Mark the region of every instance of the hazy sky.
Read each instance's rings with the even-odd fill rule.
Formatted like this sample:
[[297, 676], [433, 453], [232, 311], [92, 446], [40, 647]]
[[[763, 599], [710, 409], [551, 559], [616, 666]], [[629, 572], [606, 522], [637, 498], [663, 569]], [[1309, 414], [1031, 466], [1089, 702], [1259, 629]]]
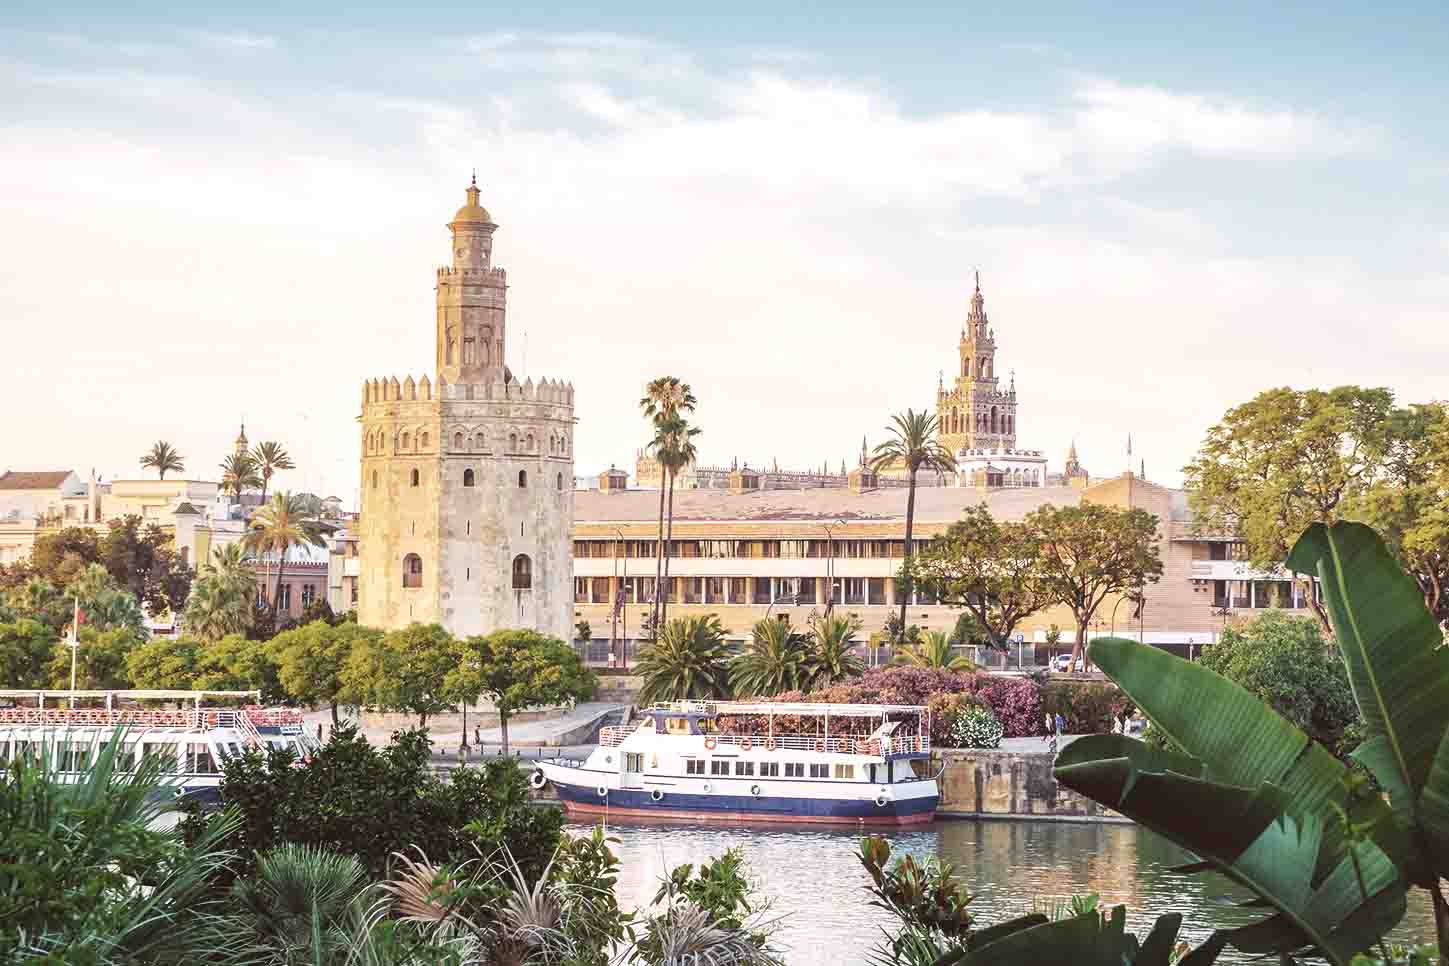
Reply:
[[634, 406], [646, 378], [672, 372], [695, 386], [704, 459], [838, 466], [897, 409], [932, 406], [938, 370], [951, 371], [973, 270], [979, 268], [999, 347], [998, 373], [1017, 372], [1020, 443], [1060, 460], [1072, 438], [1096, 475], [1122, 470], [1129, 431], [1151, 477], [1173, 483], [1207, 427], [1228, 407], [1271, 385], [1384, 384], [1411, 401], [1444, 396], [1449, 347], [1449, 16], [1444, 5], [1247, 5], [1185, 15], [1166, 5], [932, 6], [732, 3], [700, 15], [677, 3], [330, 6], [299, 15], [293, 5], [20, 4], [0, 8], [0, 311], [6, 406], [0, 468], [70, 468], [137, 477], [137, 457], [158, 437], [178, 445], [192, 475], [213, 478], [244, 414], [251, 439], [281, 439], [303, 466], [283, 482], [354, 497], [361, 379], [427, 371], [433, 362], [433, 268], [448, 259], [446, 228], [473, 167], [496, 222], [495, 262], [509, 270], [509, 363], [517, 374], [571, 378], [576, 388], [578, 472], [631, 462], [645, 430]]

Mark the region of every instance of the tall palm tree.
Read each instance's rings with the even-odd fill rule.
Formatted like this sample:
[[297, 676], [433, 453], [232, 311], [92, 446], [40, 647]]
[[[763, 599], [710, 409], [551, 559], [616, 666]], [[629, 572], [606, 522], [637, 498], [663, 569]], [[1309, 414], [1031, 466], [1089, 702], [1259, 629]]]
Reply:
[[893, 659], [891, 663], [909, 666], [950, 670], [972, 670], [976, 665], [963, 655], [952, 653], [952, 647], [945, 633], [938, 631], [929, 631], [922, 642], [907, 645], [901, 648]]
[[[912, 553], [914, 510], [918, 472], [922, 469], [955, 472], [955, 461], [949, 451], [942, 447], [937, 438], [937, 419], [935, 415], [924, 411], [918, 413], [908, 408], [904, 414], [895, 414], [887, 428], [889, 437], [875, 448], [871, 462], [873, 470], [878, 471], [886, 465], [902, 465], [908, 473], [908, 497], [905, 525], [904, 554], [902, 573], [908, 575]], [[905, 628], [909, 583], [902, 591], [899, 617], [900, 627]]]
[[306, 515], [303, 501], [289, 492], [280, 492], [273, 495], [271, 502], [257, 511], [243, 540], [245, 548], [259, 556], [272, 551], [278, 558], [276, 588], [271, 601], [274, 614], [279, 604], [286, 553], [295, 546], [325, 546], [324, 525], [321, 521]]
[[715, 614], [674, 619], [660, 630], [655, 641], [640, 650], [634, 669], [645, 681], [638, 698], [641, 705], [663, 700], [726, 698], [729, 693], [728, 653], [724, 641], [724, 630]]
[[183, 458], [169, 442], [157, 440], [147, 453], [142, 456], [139, 464], [144, 468], [151, 468], [157, 470], [160, 479], [164, 480], [165, 476], [168, 471], [180, 472], [184, 470], [184, 463]]
[[193, 584], [185, 609], [184, 622], [187, 632], [207, 642], [218, 640], [230, 634], [244, 633], [250, 628], [255, 610], [253, 602], [256, 595], [256, 577], [244, 564], [241, 543], [233, 543], [213, 550], [211, 561], [203, 566], [201, 575]]
[[753, 626], [751, 640], [745, 651], [731, 662], [730, 675], [732, 687], [738, 696], [771, 696], [787, 691], [801, 689], [809, 683], [811, 650], [807, 636], [791, 630], [789, 625], [779, 619], [763, 618]]
[[276, 471], [294, 469], [295, 465], [282, 445], [274, 441], [259, 442], [251, 451], [250, 458], [254, 467], [261, 475], [261, 501], [265, 504], [270, 480]]
[[258, 487], [263, 483], [251, 457], [245, 453], [230, 453], [219, 466], [222, 472], [222, 492], [231, 492], [239, 504], [243, 489]]
[[[700, 429], [690, 426], [683, 417], [676, 417], [658, 424], [658, 433], [654, 450], [663, 470], [667, 473], [668, 493], [668, 505], [664, 543], [665, 547], [672, 546], [672, 528], [674, 485], [678, 472], [697, 459], [697, 451], [692, 438], [700, 433]], [[663, 585], [667, 591], [662, 595], [660, 619], [667, 622], [668, 592], [671, 554], [666, 553], [663, 562]]]
[[862, 674], [865, 668], [863, 662], [852, 652], [857, 643], [856, 636], [862, 626], [861, 620], [855, 616], [834, 614], [817, 618], [812, 625], [812, 653], [809, 660], [810, 670], [809, 689], [818, 689]]
[[[650, 444], [651, 451], [658, 436], [658, 427], [660, 423], [676, 418], [682, 413], [694, 411], [697, 401], [689, 385], [672, 376], [663, 376], [653, 380], [646, 385], [645, 392], [639, 403], [642, 414], [650, 421], [654, 436]], [[651, 624], [657, 629], [660, 624], [660, 610], [662, 570], [664, 558], [666, 479], [661, 478], [660, 499], [656, 546], [656, 577], [654, 606], [652, 610]]]

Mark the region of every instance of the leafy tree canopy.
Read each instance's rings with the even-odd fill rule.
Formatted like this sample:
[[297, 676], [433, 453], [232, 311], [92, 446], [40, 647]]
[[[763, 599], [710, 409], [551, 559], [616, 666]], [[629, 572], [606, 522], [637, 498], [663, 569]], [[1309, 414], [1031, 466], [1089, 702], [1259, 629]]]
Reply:
[[457, 643], [457, 665], [446, 676], [446, 692], [456, 700], [472, 702], [481, 697], [489, 699], [499, 715], [505, 756], [508, 749], [508, 719], [519, 711], [586, 700], [597, 690], [597, 676], [584, 666], [575, 650], [561, 640], [530, 630], [498, 630], [490, 634], [470, 637]]
[[445, 679], [456, 663], [456, 642], [441, 625], [414, 623], [405, 628], [387, 633], [382, 638], [360, 637], [352, 649], [342, 675], [342, 694], [346, 703], [372, 706], [385, 710], [416, 714], [425, 728], [427, 718], [452, 706]]
[[0, 679], [6, 688], [39, 688], [49, 685], [49, 665], [52, 660], [59, 640], [56, 631], [46, 624], [31, 619], [23, 619], [0, 625]]
[[370, 648], [379, 644], [383, 635], [381, 631], [363, 627], [351, 622], [335, 625], [318, 620], [279, 634], [269, 643], [270, 650], [278, 665], [279, 680], [286, 693], [298, 702], [309, 705], [327, 705], [331, 709], [334, 726], [339, 723], [337, 710], [344, 690], [344, 671], [354, 649], [364, 640]]
[[[142, 643], [142, 637], [133, 630], [125, 628], [102, 630], [83, 625], [79, 635], [79, 647], [75, 651], [76, 687], [80, 689], [123, 689], [131, 686], [127, 671], [127, 659], [130, 653]], [[48, 685], [57, 688], [69, 688], [71, 680], [72, 649], [67, 641], [56, 641], [52, 648]]]
[[640, 704], [669, 700], [722, 698], [729, 695], [728, 666], [729, 655], [724, 642], [724, 631], [716, 614], [673, 619], [660, 628], [657, 640], [641, 649], [635, 664], [635, 671], [645, 679], [639, 696]]

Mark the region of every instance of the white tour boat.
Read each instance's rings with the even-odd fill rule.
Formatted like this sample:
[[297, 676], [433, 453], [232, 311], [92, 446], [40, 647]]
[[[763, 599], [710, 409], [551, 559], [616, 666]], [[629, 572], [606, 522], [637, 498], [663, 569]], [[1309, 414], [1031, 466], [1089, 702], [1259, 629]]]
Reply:
[[930, 726], [928, 709], [914, 706], [715, 702], [676, 702], [643, 709], [638, 725], [603, 728], [598, 748], [583, 762], [541, 762], [530, 781], [537, 788], [552, 784], [567, 813], [741, 821], [804, 822], [900, 825], [932, 821], [939, 799], [936, 777], [929, 775]]
[[[20, 755], [37, 755], [44, 747], [63, 780], [87, 769], [118, 727], [123, 728], [123, 766], [147, 755], [159, 755], [172, 764], [176, 794], [196, 798], [206, 804], [218, 802], [224, 759], [249, 749], [290, 748], [300, 759], [313, 753], [318, 744], [305, 734], [300, 710], [259, 707], [260, 691], [95, 690], [0, 690], [0, 764]], [[179, 705], [171, 710], [154, 707], [155, 701]], [[234, 702], [226, 706], [216, 705], [215, 699]], [[248, 698], [256, 704], [237, 706]]]

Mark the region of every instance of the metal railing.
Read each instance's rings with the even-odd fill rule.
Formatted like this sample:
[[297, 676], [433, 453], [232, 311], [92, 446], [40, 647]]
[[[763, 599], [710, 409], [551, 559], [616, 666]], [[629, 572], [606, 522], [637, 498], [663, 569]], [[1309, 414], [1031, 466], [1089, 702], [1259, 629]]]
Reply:
[[234, 728], [250, 735], [257, 734], [256, 725], [270, 726], [302, 724], [302, 712], [290, 709], [189, 709], [185, 710], [54, 708], [0, 708], [0, 724], [62, 725], [72, 727], [99, 727], [138, 726], [195, 729], [216, 728]]
[[[881, 756], [930, 753], [930, 735], [894, 735], [879, 739], [870, 739], [862, 737], [805, 735], [801, 734], [748, 735], [716, 734], [704, 736], [714, 740], [716, 746], [734, 747], [742, 750], [767, 749], [840, 754], [855, 754]], [[604, 747], [616, 747], [637, 729], [632, 727], [607, 726], [600, 730], [599, 744]]]

